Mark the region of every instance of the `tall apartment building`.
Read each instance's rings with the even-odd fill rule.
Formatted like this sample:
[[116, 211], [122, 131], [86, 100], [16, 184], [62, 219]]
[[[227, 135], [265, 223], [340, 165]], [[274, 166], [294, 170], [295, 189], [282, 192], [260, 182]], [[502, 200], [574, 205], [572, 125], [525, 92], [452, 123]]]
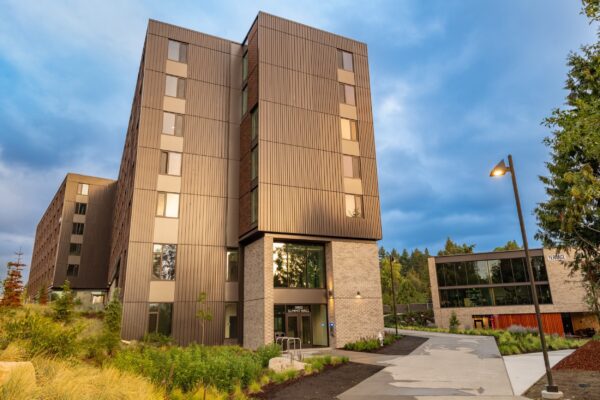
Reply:
[[[456, 313], [462, 327], [506, 329], [512, 325], [519, 325], [532, 328], [537, 327], [533, 306], [530, 283], [523, 250], [441, 256], [429, 258], [429, 272], [436, 325], [447, 328], [451, 314]], [[571, 260], [571, 254], [564, 252], [559, 253], [551, 249], [531, 249], [530, 253], [539, 303], [545, 331], [562, 335], [579, 333], [590, 328], [600, 332], [600, 322], [590, 310], [585, 300], [585, 292], [580, 274], [571, 274], [563, 262]]]
[[[107, 284], [111, 292], [118, 288], [123, 301], [123, 338], [138, 339], [151, 331], [171, 335], [179, 343], [202, 342], [207, 344], [238, 343], [251, 348], [274, 341], [277, 336], [299, 337], [306, 346], [340, 346], [364, 336], [373, 336], [383, 329], [381, 292], [376, 241], [382, 237], [367, 53], [365, 44], [260, 12], [241, 44], [153, 20], [149, 21], [115, 195]], [[195, 316], [200, 307], [214, 316], [205, 326]], [[201, 292], [207, 297], [203, 303], [197, 301]]]
[[37, 296], [43, 286], [50, 292], [59, 290], [67, 279], [84, 306], [100, 305], [105, 301], [106, 284], [114, 192], [116, 183], [112, 180], [69, 173], [65, 178], [39, 223], [37, 228], [28, 285], [28, 292], [31, 297]]

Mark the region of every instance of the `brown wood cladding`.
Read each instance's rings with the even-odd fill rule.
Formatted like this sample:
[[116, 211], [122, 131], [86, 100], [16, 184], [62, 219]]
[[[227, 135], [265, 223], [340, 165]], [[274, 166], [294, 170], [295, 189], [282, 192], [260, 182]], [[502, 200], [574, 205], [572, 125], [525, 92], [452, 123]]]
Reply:
[[[207, 301], [222, 301], [225, 297], [225, 288], [226, 256], [221, 247], [215, 246], [207, 246], [182, 244], [178, 246], [175, 301], [196, 301], [200, 292], [205, 292], [207, 296]], [[190, 285], [189, 282], [194, 282], [194, 285]]]
[[[224, 228], [226, 224], [225, 218], [226, 214], [226, 198], [182, 194], [180, 200], [180, 221], [192, 221], [188, 223], [183, 222], [179, 224], [179, 243], [184, 244], [225, 246], [225, 237]], [[225, 251], [224, 247], [221, 251]]]
[[204, 47], [222, 52], [229, 53], [231, 41], [181, 27], [154, 20], [149, 20], [147, 33], [152, 34], [195, 45]]
[[[173, 337], [177, 343], [190, 343], [194, 342], [199, 343], [202, 337], [200, 321], [196, 317], [196, 313], [199, 308], [198, 304], [195, 299], [194, 301], [175, 302], [173, 312]], [[225, 330], [225, 303], [221, 301], [215, 302], [208, 302], [202, 307], [212, 314], [213, 320], [206, 324], [204, 334], [204, 344], [222, 344]]]
[[181, 192], [186, 193], [220, 197], [227, 197], [227, 160], [222, 158], [209, 157], [183, 153], [181, 181]]
[[134, 283], [127, 285], [127, 289], [124, 293], [124, 302], [140, 302], [148, 300], [149, 292], [149, 283], [151, 279], [153, 248], [151, 242], [130, 242], [128, 248], [127, 276], [126, 281]]

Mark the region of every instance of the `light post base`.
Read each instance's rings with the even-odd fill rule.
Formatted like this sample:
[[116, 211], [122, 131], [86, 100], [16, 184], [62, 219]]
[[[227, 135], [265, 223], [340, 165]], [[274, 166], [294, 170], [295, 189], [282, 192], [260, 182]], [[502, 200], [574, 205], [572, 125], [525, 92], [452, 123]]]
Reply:
[[542, 390], [541, 395], [542, 393], [542, 399], [548, 399], [550, 400], [561, 399], [564, 397], [563, 392], [557, 391], [559, 392], [550, 392], [546, 390]]

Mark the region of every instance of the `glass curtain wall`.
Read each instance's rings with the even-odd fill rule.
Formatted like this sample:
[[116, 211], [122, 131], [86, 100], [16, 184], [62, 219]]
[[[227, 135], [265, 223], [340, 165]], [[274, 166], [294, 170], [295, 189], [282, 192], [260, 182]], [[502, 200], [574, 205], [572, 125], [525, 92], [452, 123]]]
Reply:
[[273, 263], [274, 287], [279, 288], [324, 288], [325, 280], [325, 261], [324, 246], [319, 244], [284, 243], [274, 242]]

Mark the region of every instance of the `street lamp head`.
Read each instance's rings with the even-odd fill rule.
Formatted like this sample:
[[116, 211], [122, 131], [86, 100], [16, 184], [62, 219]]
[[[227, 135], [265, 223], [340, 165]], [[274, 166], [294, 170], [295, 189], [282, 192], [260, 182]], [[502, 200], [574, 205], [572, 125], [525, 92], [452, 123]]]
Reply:
[[510, 169], [506, 165], [503, 159], [491, 170], [490, 175], [490, 177], [497, 177], [505, 175]]

